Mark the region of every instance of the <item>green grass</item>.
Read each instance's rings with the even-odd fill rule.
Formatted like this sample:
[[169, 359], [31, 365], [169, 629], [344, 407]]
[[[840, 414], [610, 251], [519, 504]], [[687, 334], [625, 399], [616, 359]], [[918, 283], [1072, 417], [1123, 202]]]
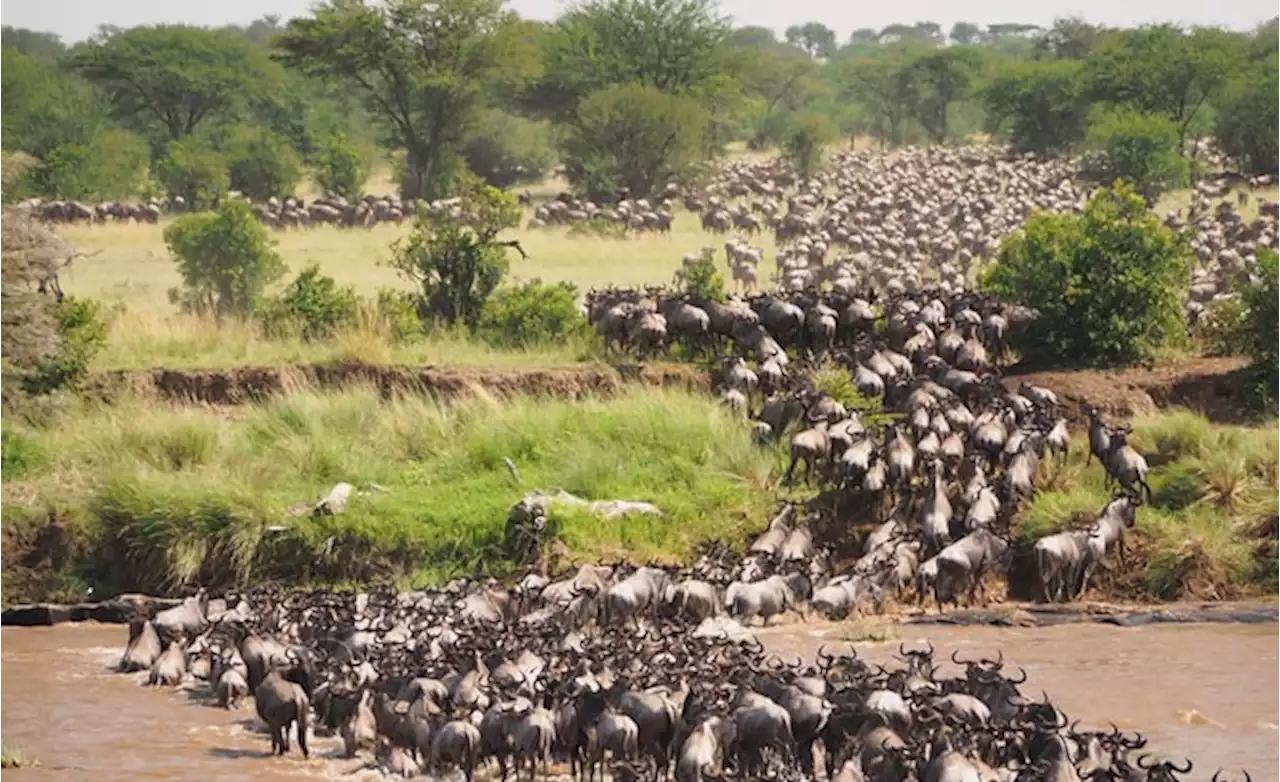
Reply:
[[[1134, 420], [1131, 442], [1151, 464], [1152, 504], [1138, 509], [1135, 529], [1128, 544], [1138, 559], [1116, 574], [1106, 591], [1120, 596], [1171, 599], [1194, 597], [1220, 598], [1259, 593], [1275, 586], [1277, 562], [1273, 550], [1258, 532], [1280, 509], [1277, 497], [1277, 466], [1280, 461], [1280, 439], [1275, 421], [1260, 427], [1220, 426], [1190, 411], [1175, 410]], [[1042, 465], [1041, 481], [1044, 488], [1018, 518], [1015, 533], [1024, 544], [1061, 530], [1087, 528], [1111, 496], [1104, 486], [1104, 470], [1097, 460], [1085, 468], [1087, 441], [1078, 435], [1065, 465]]]
[[[717, 538], [735, 543], [766, 520], [778, 456], [751, 445], [748, 432], [705, 398], [670, 391], [636, 390], [612, 399], [568, 403], [523, 397], [504, 403], [483, 396], [448, 404], [417, 396], [383, 400], [375, 389], [334, 393], [301, 393], [234, 410], [176, 406], [131, 397], [110, 407], [83, 403], [49, 429], [5, 423], [6, 455], [16, 453], [3, 485], [5, 527], [38, 526], [54, 514], [83, 531], [85, 556], [76, 566], [88, 584], [170, 592], [190, 583], [239, 584], [268, 580], [299, 582], [398, 579], [424, 582], [475, 570], [500, 574], [512, 566], [502, 548], [507, 509], [529, 489], [561, 489], [588, 498], [653, 501], [666, 516], [606, 522], [573, 513], [551, 518], [570, 557], [681, 560], [702, 540]], [[361, 489], [344, 515], [314, 519], [289, 515], [290, 505], [315, 502], [336, 482], [346, 480]], [[516, 486], [503, 464], [504, 456], [517, 464], [523, 482]]]

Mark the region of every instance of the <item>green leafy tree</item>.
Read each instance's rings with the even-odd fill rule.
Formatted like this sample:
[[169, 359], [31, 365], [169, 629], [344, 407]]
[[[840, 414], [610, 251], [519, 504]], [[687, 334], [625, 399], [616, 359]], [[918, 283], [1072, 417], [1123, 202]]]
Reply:
[[37, 192], [53, 198], [86, 200], [105, 200], [126, 199], [135, 195], [142, 186], [148, 164], [149, 152], [145, 143], [137, 136], [121, 129], [105, 127], [94, 134], [85, 144], [69, 143], [60, 145], [47, 153], [29, 176]]
[[440, 196], [450, 187], [464, 131], [479, 104], [486, 83], [499, 77], [512, 49], [523, 40], [513, 13], [503, 10], [501, 0], [392, 0], [376, 4], [359, 0], [331, 0], [315, 6], [312, 17], [294, 19], [275, 41], [281, 61], [317, 78], [340, 80], [360, 92], [369, 110], [407, 154], [402, 192], [405, 197]]
[[470, 171], [495, 187], [507, 188], [519, 183], [539, 181], [555, 162], [555, 153], [548, 124], [531, 120], [496, 109], [488, 109], [481, 112], [463, 147], [463, 156]]
[[695, 100], [689, 97], [666, 94], [653, 87], [633, 84], [605, 89], [584, 100], [575, 120], [563, 131], [562, 156], [570, 183], [589, 197], [599, 200], [614, 198], [625, 187], [634, 198], [647, 196], [691, 171], [703, 157], [702, 135], [708, 124], [708, 115]]
[[1245, 288], [1242, 297], [1245, 305], [1246, 343], [1252, 362], [1251, 368], [1257, 380], [1257, 388], [1263, 404], [1274, 414], [1276, 401], [1279, 396], [1277, 385], [1280, 380], [1280, 282], [1280, 261], [1275, 250], [1263, 250], [1258, 255], [1257, 280]]
[[4, 25], [0, 32], [0, 45], [6, 48], [10, 48], [25, 55], [42, 59], [55, 59], [66, 53], [66, 46], [57, 34], [50, 32], [44, 32]]
[[184, 141], [170, 142], [164, 156], [157, 164], [155, 173], [158, 181], [170, 197], [181, 197], [189, 210], [209, 209], [229, 190], [230, 182], [225, 158], [204, 139], [192, 138]]
[[1280, 168], [1280, 152], [1277, 129], [1280, 125], [1280, 102], [1274, 99], [1280, 90], [1280, 55], [1273, 51], [1268, 57], [1252, 64], [1240, 74], [1231, 78], [1215, 102], [1215, 137], [1223, 151], [1248, 171], [1255, 174], [1276, 173]]
[[986, 111], [989, 128], [994, 131], [1004, 128], [1014, 148], [1019, 151], [1046, 155], [1068, 152], [1084, 138], [1089, 107], [1082, 75], [1083, 65], [1078, 61], [1065, 59], [1007, 63], [1000, 66], [980, 92], [980, 99]]
[[728, 20], [719, 14], [714, 0], [591, 0], [573, 7], [558, 20], [544, 48], [544, 71], [527, 99], [529, 106], [559, 121], [569, 121], [588, 96], [619, 85], [640, 85], [667, 94], [697, 93], [719, 84], [724, 72], [725, 44], [731, 31]]
[[1128, 182], [1150, 203], [1167, 190], [1185, 185], [1189, 175], [1189, 163], [1180, 155], [1178, 130], [1172, 121], [1161, 115], [1142, 114], [1127, 108], [1099, 111], [1088, 131], [1083, 167], [1084, 173], [1096, 182], [1108, 184], [1120, 178]]
[[233, 128], [229, 133], [225, 148], [230, 186], [256, 201], [264, 201], [271, 197], [282, 198], [291, 196], [301, 178], [301, 160], [293, 148], [282, 138], [264, 127], [243, 125]]
[[950, 42], [961, 45], [976, 45], [986, 42], [988, 35], [986, 31], [978, 25], [964, 21], [957, 21], [951, 28], [949, 35]]
[[460, 323], [474, 330], [479, 322], [485, 303], [499, 286], [508, 269], [507, 248], [520, 246], [515, 242], [498, 241], [501, 232], [518, 224], [520, 212], [514, 198], [509, 194], [472, 178], [464, 182], [459, 196], [462, 219], [456, 219], [443, 211], [421, 210], [409, 237], [394, 242], [391, 265], [417, 287], [419, 312], [424, 321], [438, 320], [450, 325]]
[[830, 57], [836, 52], [836, 32], [820, 22], [809, 22], [804, 24], [789, 26], [785, 32], [785, 38], [788, 43], [802, 50], [811, 57]]
[[897, 145], [904, 143], [908, 126], [913, 117], [920, 95], [920, 86], [911, 69], [911, 63], [903, 46], [885, 46], [875, 57], [853, 59], [843, 62], [840, 78], [843, 96], [864, 105], [870, 113], [870, 132], [884, 144]]
[[784, 129], [786, 115], [818, 102], [824, 86], [819, 77], [820, 69], [815, 61], [792, 46], [778, 43], [770, 38], [768, 42], [748, 46], [736, 43], [732, 45], [728, 60], [730, 71], [739, 82], [745, 96], [759, 101], [753, 145], [759, 147], [779, 140]]
[[286, 266], [276, 251], [265, 226], [255, 218], [246, 202], [229, 198], [214, 212], [206, 212], [180, 217], [164, 230], [164, 241], [175, 261], [183, 281], [183, 289], [170, 291], [170, 297], [185, 310], [203, 314], [247, 316], [255, 310], [267, 286], [280, 279], [286, 273]]
[[255, 46], [234, 30], [218, 30], [187, 26], [161, 25], [135, 27], [77, 47], [70, 57], [71, 66], [103, 91], [113, 106], [116, 115], [138, 130], [157, 128], [161, 139], [180, 140], [194, 133], [204, 122], [231, 119], [255, 97], [271, 93], [282, 74], [263, 49]]
[[725, 281], [713, 257], [703, 256], [679, 272], [683, 290], [697, 301], [708, 301], [725, 302], [727, 297]]
[[545, 284], [536, 279], [523, 285], [501, 289], [485, 302], [477, 328], [477, 334], [488, 343], [501, 347], [527, 348], [542, 344], [562, 344], [571, 340], [590, 336], [590, 328], [578, 305], [576, 286], [567, 282]]
[[351, 200], [359, 199], [368, 176], [368, 166], [365, 157], [358, 148], [349, 141], [346, 135], [339, 132], [329, 136], [323, 144], [315, 166], [316, 181], [326, 195], [342, 197]]
[[914, 99], [911, 103], [913, 115], [934, 143], [941, 143], [946, 139], [949, 128], [949, 110], [953, 104], [967, 97], [975, 74], [981, 64], [976, 48], [958, 46], [912, 53], [909, 66], [909, 77], [915, 82]]
[[838, 137], [838, 130], [829, 118], [821, 114], [807, 112], [792, 118], [782, 140], [782, 146], [786, 158], [803, 177], [812, 177], [821, 166], [825, 155], [826, 146]]
[[1167, 24], [1110, 32], [1103, 36], [1086, 61], [1086, 74], [1093, 98], [1127, 105], [1143, 113], [1163, 114], [1176, 125], [1179, 136], [1179, 150], [1186, 154], [1188, 138], [1201, 109], [1220, 88], [1237, 62], [1233, 51], [1240, 44], [1236, 37], [1222, 30], [1198, 28], [1189, 31]]
[[1037, 36], [1033, 48], [1033, 55], [1038, 59], [1051, 59], [1083, 61], [1088, 57], [1101, 39], [1106, 28], [1091, 24], [1080, 17], [1063, 17], [1055, 20], [1052, 26]]
[[1186, 329], [1180, 300], [1189, 278], [1189, 252], [1184, 238], [1159, 222], [1132, 188], [1122, 182], [1094, 194], [1081, 215], [1033, 214], [1022, 230], [1002, 242], [997, 261], [982, 278], [983, 288], [1002, 297], [1033, 308], [1038, 312], [1033, 326], [1019, 331], [1014, 343], [1029, 363], [1075, 363], [1092, 366], [1124, 365], [1151, 360], [1154, 350]]

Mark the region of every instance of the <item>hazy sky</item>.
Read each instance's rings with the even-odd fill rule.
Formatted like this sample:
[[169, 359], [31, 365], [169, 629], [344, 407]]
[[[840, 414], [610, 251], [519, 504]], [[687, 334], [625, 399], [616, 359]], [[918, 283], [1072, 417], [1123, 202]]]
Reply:
[[[1276, 0], [1122, 0], [1050, 0], [1039, 2], [1024, 0], [968, 0], [964, 2], [933, 0], [905, 0], [867, 4], [836, 0], [721, 0], [721, 8], [740, 25], [763, 25], [780, 31], [794, 23], [818, 20], [835, 29], [843, 41], [854, 28], [869, 27], [878, 29], [895, 22], [936, 21], [946, 29], [958, 19], [980, 23], [1029, 23], [1047, 25], [1058, 16], [1079, 15], [1092, 22], [1118, 27], [1151, 22], [1175, 22], [1247, 29], [1278, 14]], [[312, 0], [219, 0], [215, 2], [178, 0], [4, 0], [0, 8], [0, 23], [55, 32], [71, 43], [89, 36], [102, 23], [125, 27], [156, 23], [184, 23], [204, 25], [246, 23], [269, 13], [288, 18], [304, 14]], [[528, 18], [554, 19], [565, 4], [563, 0], [510, 0], [510, 6]]]

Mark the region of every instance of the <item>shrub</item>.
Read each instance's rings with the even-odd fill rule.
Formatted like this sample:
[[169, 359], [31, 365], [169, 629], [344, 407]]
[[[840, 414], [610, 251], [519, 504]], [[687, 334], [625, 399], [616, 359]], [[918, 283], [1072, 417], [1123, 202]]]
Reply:
[[1155, 349], [1185, 332], [1180, 296], [1188, 281], [1189, 258], [1184, 238], [1160, 223], [1130, 186], [1120, 183], [1095, 193], [1081, 215], [1034, 214], [1022, 229], [1002, 242], [997, 262], [985, 272], [981, 284], [987, 291], [1038, 310], [1034, 327], [1017, 330], [1015, 345], [1029, 363], [1074, 363], [1093, 366], [1122, 365], [1151, 360]]
[[1206, 355], [1223, 356], [1234, 356], [1243, 355], [1247, 352], [1249, 344], [1248, 324], [1243, 303], [1237, 299], [1224, 299], [1209, 302], [1197, 319], [1191, 334]]
[[418, 311], [416, 299], [413, 293], [389, 289], [381, 289], [378, 294], [375, 304], [377, 315], [389, 330], [389, 336], [393, 342], [404, 342], [424, 335], [423, 324]]
[[232, 130], [228, 139], [226, 155], [230, 186], [255, 201], [264, 201], [272, 197], [285, 198], [292, 195], [301, 177], [301, 159], [287, 141], [264, 127], [252, 126], [239, 126]]
[[1129, 182], [1151, 203], [1163, 192], [1185, 184], [1189, 174], [1188, 161], [1181, 155], [1178, 127], [1165, 116], [1139, 113], [1130, 109], [1113, 109], [1095, 115], [1088, 129], [1083, 167], [1085, 175], [1102, 184], [1109, 184], [1119, 179]]
[[359, 313], [359, 299], [351, 287], [339, 287], [333, 278], [321, 275], [317, 265], [311, 265], [302, 271], [288, 286], [281, 296], [267, 298], [259, 305], [257, 315], [269, 337], [297, 333], [306, 341], [329, 337], [339, 328], [354, 323]]
[[365, 158], [359, 149], [349, 141], [345, 134], [338, 132], [329, 136], [325, 142], [316, 161], [316, 181], [326, 195], [343, 197], [349, 200], [354, 200], [360, 197], [368, 174], [368, 168]]
[[1280, 143], [1276, 130], [1280, 120], [1276, 96], [1280, 88], [1280, 57], [1273, 52], [1268, 58], [1257, 63], [1230, 81], [1215, 104], [1215, 137], [1223, 151], [1251, 173], [1276, 172], [1280, 167]]
[[561, 146], [568, 179], [575, 188], [595, 200], [613, 199], [625, 188], [632, 197], [644, 197], [660, 190], [666, 184], [689, 173], [701, 161], [704, 150], [703, 138], [708, 122], [708, 114], [694, 98], [665, 93], [653, 87], [636, 83], [607, 88], [591, 94], [582, 102], [576, 116], [566, 129]]
[[882, 413], [883, 409], [879, 398], [869, 398], [862, 395], [854, 384], [852, 372], [847, 368], [833, 364], [827, 364], [818, 369], [813, 375], [812, 381], [814, 390], [825, 393], [841, 404], [848, 410], [860, 412], [864, 424], [873, 426], [887, 421], [889, 417]]
[[1277, 389], [1280, 362], [1278, 355], [1278, 334], [1280, 330], [1280, 315], [1277, 310], [1280, 297], [1280, 267], [1276, 250], [1264, 250], [1258, 254], [1258, 281], [1246, 287], [1243, 293], [1246, 350], [1252, 361], [1251, 368], [1257, 379], [1257, 390], [1263, 405], [1273, 409], [1278, 396]]
[[185, 288], [170, 290], [170, 298], [186, 311], [221, 316], [230, 314], [247, 315], [253, 312], [266, 287], [284, 275], [286, 266], [277, 253], [265, 227], [253, 215], [248, 204], [239, 200], [227, 200], [218, 211], [184, 216], [165, 228], [164, 242], [178, 264]]
[[189, 210], [209, 209], [229, 189], [230, 183], [226, 162], [216, 150], [200, 139], [190, 138], [170, 143], [165, 155], [156, 166], [156, 178], [171, 198], [182, 198]]
[[782, 134], [781, 143], [786, 158], [801, 176], [810, 177], [816, 172], [823, 162], [826, 145], [839, 136], [839, 131], [826, 116], [814, 113], [804, 113], [791, 119]]
[[55, 314], [60, 342], [58, 350], [48, 359], [40, 363], [22, 379], [22, 389], [31, 394], [46, 394], [57, 390], [73, 388], [87, 375], [92, 360], [106, 344], [108, 325], [102, 306], [96, 301], [67, 296], [55, 306]]
[[439, 320], [449, 325], [461, 323], [475, 330], [486, 301], [499, 286], [507, 270], [506, 244], [495, 239], [500, 232], [519, 223], [519, 208], [511, 195], [473, 178], [466, 181], [460, 194], [463, 220], [451, 218], [445, 211], [421, 210], [411, 235], [393, 244], [391, 265], [419, 288], [418, 309], [424, 320]]
[[507, 188], [519, 183], [538, 181], [552, 165], [555, 157], [547, 125], [507, 113], [498, 109], [491, 109], [481, 113], [475, 124], [475, 132], [469, 136], [464, 145], [463, 156], [470, 170], [494, 187]]
[[486, 302], [477, 329], [477, 334], [488, 343], [500, 347], [526, 348], [540, 344], [555, 343], [559, 344], [588, 333], [589, 327], [577, 304], [577, 288], [567, 281], [547, 285], [536, 279], [525, 284], [499, 291]]
[[85, 144], [69, 143], [53, 148], [30, 174], [30, 182], [37, 192], [55, 198], [85, 200], [106, 200], [130, 198], [138, 192], [145, 178], [149, 154], [147, 147], [137, 136], [119, 129], [105, 129], [96, 133]]
[[713, 258], [702, 257], [682, 271], [683, 285], [685, 292], [698, 299], [711, 300], [723, 303], [726, 299], [726, 291], [725, 282]]

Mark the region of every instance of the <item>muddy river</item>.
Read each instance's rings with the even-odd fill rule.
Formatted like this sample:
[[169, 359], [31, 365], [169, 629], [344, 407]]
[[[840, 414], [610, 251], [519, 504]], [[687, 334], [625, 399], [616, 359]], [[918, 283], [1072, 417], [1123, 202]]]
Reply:
[[[888, 643], [857, 643], [860, 657], [886, 661], [900, 641], [935, 643], [941, 659], [957, 648], [962, 656], [993, 655], [998, 647], [1009, 665], [1023, 665], [1030, 677], [1023, 690], [1033, 696], [1044, 690], [1072, 717], [1102, 728], [1110, 721], [1126, 729], [1142, 729], [1152, 752], [1195, 760], [1192, 779], [1208, 779], [1217, 767], [1248, 768], [1256, 782], [1276, 782], [1280, 763], [1278, 626], [1203, 624], [1124, 628], [1102, 625], [1068, 625], [1046, 628], [896, 628], [900, 638]], [[236, 713], [208, 706], [195, 692], [157, 691], [139, 686], [136, 676], [111, 673], [128, 633], [125, 627], [87, 623], [46, 628], [4, 628], [0, 637], [0, 731], [4, 744], [40, 761], [40, 767], [9, 772], [14, 780], [274, 780], [344, 776], [348, 779], [375, 778], [373, 772], [362, 772], [360, 762], [336, 759], [337, 739], [316, 739], [311, 760], [268, 758], [266, 737], [256, 732], [251, 702]], [[841, 626], [816, 624], [766, 630], [761, 639], [778, 653], [810, 655], [823, 643], [840, 645]]]

